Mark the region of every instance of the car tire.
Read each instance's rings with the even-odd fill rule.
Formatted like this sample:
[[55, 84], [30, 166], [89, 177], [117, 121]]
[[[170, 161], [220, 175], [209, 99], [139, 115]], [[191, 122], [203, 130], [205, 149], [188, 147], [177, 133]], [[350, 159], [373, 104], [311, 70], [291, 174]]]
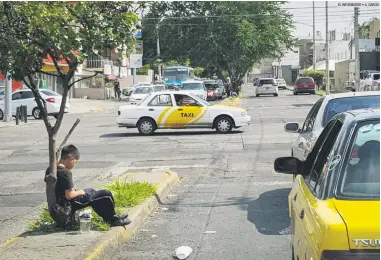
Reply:
[[3, 120], [4, 116], [4, 114], [2, 110], [0, 108], [0, 120]]
[[294, 95], [298, 95], [298, 93], [294, 91]]
[[226, 134], [231, 132], [233, 128], [233, 122], [231, 118], [227, 116], [222, 116], [218, 118], [217, 119], [215, 122], [215, 127], [217, 132], [221, 134]]
[[276, 97], [279, 95], [276, 93], [273, 95]]
[[36, 107], [32, 110], [32, 114], [35, 119], [41, 119], [41, 113], [39, 108], [37, 107]]
[[256, 97], [259, 97], [261, 95], [257, 94], [256, 93]]
[[312, 91], [312, 95], [315, 95], [316, 94], [315, 90], [313, 93]]
[[141, 118], [137, 124], [137, 126], [138, 130], [141, 135], [146, 135], [144, 136], [152, 135], [156, 129], [156, 125], [155, 121], [150, 118], [143, 118], [142, 120]]

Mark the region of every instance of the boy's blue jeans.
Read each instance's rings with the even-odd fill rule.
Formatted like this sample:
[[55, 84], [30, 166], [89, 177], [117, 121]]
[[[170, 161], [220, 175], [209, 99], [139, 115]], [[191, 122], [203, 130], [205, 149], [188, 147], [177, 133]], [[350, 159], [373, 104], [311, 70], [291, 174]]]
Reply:
[[115, 211], [115, 204], [114, 199], [112, 193], [108, 190], [97, 190], [90, 188], [86, 188], [88, 189], [84, 189], [85, 195], [78, 196], [70, 201], [73, 209], [73, 211], [79, 210], [89, 206], [91, 206], [96, 213], [103, 218], [103, 220], [107, 223], [111, 222], [117, 218], [117, 214]]

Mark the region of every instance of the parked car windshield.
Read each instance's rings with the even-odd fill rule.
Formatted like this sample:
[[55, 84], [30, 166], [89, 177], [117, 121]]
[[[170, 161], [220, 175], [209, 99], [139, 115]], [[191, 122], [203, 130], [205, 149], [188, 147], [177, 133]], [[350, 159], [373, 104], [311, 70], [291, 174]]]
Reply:
[[153, 88], [151, 87], [137, 87], [134, 92], [134, 94], [148, 94], [152, 92], [153, 92]]
[[282, 79], [277, 79], [276, 81], [277, 83], [281, 83], [281, 84], [286, 82]]
[[155, 85], [156, 90], [159, 91], [164, 91], [166, 89], [164, 85]]
[[380, 192], [380, 121], [373, 120], [360, 123], [355, 130], [355, 136], [351, 151], [345, 167], [343, 167], [344, 171], [341, 177], [341, 184], [339, 188], [339, 196], [355, 198], [370, 198], [379, 200]]
[[355, 96], [344, 98], [339, 98], [330, 100], [327, 105], [324, 112], [322, 125], [325, 127], [332, 117], [340, 113], [351, 110], [370, 108], [380, 108], [380, 95], [370, 95], [368, 96]]
[[205, 87], [209, 90], [214, 90], [218, 88], [219, 87], [218, 84], [205, 84]]
[[201, 83], [185, 83], [182, 85], [182, 89], [185, 90], [204, 90], [204, 85]]

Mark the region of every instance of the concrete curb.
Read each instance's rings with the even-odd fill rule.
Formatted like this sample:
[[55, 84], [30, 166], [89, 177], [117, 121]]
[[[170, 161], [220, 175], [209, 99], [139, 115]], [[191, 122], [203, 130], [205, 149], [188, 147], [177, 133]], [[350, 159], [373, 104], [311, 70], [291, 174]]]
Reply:
[[129, 210], [129, 218], [131, 219], [132, 223], [125, 228], [121, 227], [117, 227], [113, 228], [104, 235], [95, 247], [94, 247], [80, 255], [78, 259], [95, 260], [106, 259], [114, 255], [120, 246], [120, 245], [129, 240], [155, 209], [161, 204], [163, 199], [168, 195], [173, 186], [179, 182], [179, 178], [177, 173], [172, 171], [166, 170], [168, 176], [161, 181], [157, 186], [157, 191], [155, 195], [148, 199], [143, 203]]
[[[293, 87], [286, 86], [286, 89], [292, 91], [294, 90]], [[325, 94], [317, 93], [316, 94], [316, 95], [323, 96], [325, 96]]]

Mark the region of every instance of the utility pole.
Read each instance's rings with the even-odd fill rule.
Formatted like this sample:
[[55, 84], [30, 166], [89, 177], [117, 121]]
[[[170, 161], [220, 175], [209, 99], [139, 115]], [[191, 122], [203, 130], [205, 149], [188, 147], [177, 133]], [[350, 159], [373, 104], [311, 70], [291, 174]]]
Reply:
[[325, 48], [326, 68], [326, 93], [327, 95], [330, 94], [330, 87], [329, 70], [329, 39], [328, 22], [328, 1], [326, 1], [325, 4], [326, 22], [326, 31]]
[[5, 89], [5, 109], [3, 119], [4, 122], [8, 122], [12, 121], [12, 78], [10, 74], [8, 73], [6, 74]]
[[359, 47], [359, 27], [358, 23], [359, 9], [360, 8], [356, 7], [354, 9], [354, 35], [355, 55], [355, 90], [358, 91], [359, 91], [360, 87], [360, 66]]
[[316, 34], [315, 31], [315, 6], [314, 1], [312, 1], [313, 7], [313, 69], [315, 72], [316, 68], [316, 49], [315, 34]]
[[158, 65], [158, 79], [160, 83], [162, 81], [161, 68], [160, 52], [160, 47], [159, 32], [157, 32], [157, 55], [159, 64]]

